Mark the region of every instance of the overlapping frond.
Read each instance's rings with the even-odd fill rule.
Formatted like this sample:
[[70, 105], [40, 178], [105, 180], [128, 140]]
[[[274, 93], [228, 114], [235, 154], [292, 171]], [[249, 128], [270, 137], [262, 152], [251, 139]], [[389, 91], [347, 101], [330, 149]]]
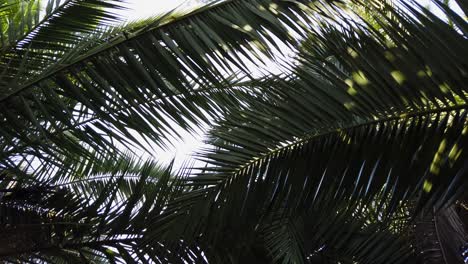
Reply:
[[122, 3], [117, 1], [64, 0], [66, 1], [50, 1], [44, 5], [44, 11], [41, 15], [41, 1], [19, 1], [13, 6], [19, 6], [14, 15], [14, 20], [8, 21], [8, 39], [3, 44], [0, 50], [0, 88], [3, 93], [8, 94], [14, 92], [17, 87], [45, 71], [54, 69], [61, 63], [66, 63], [65, 55], [74, 49], [78, 48], [89, 36], [98, 34], [101, 27], [112, 24], [120, 19], [112, 13], [122, 8]]
[[[169, 204], [178, 204], [172, 201], [182, 189], [174, 182], [181, 180], [171, 176], [171, 167], [163, 168], [150, 161], [144, 162], [128, 158], [96, 160], [92, 165], [85, 165], [74, 171], [75, 176], [69, 175], [68, 179], [79, 178], [79, 180], [56, 183], [50, 179], [63, 178], [52, 174], [49, 180], [43, 179], [41, 183], [21, 179], [11, 182], [9, 189], [1, 189], [2, 197], [0, 203], [2, 233], [0, 259], [7, 262], [15, 262], [19, 260], [30, 262], [43, 260], [47, 262], [57, 263], [61, 261], [78, 263], [95, 261], [134, 263], [135, 261], [146, 262], [151, 260], [162, 264], [167, 257], [177, 258], [169, 249], [179, 246], [180, 250], [187, 246], [173, 238], [166, 246], [163, 239], [165, 233], [171, 233], [164, 224], [178, 214], [166, 211]], [[195, 254], [195, 249], [189, 254]], [[3, 179], [3, 183], [9, 179]]]
[[[1, 162], [3, 195], [0, 201], [11, 214], [39, 222], [36, 239], [25, 240], [23, 251], [10, 251], [25, 261], [43, 260], [47, 262], [106, 260], [111, 262], [200, 263], [392, 263], [417, 263], [419, 254], [413, 245], [412, 222], [420, 212], [438, 210], [453, 203], [467, 188], [468, 105], [467, 22], [438, 1], [453, 26], [415, 3], [399, 1], [397, 5], [383, 8], [356, 0], [352, 2], [371, 8], [372, 21], [337, 2], [317, 1], [252, 0], [221, 2], [174, 20], [159, 20], [151, 25], [109, 40], [108, 44], [89, 49], [69, 65], [60, 65], [53, 71], [41, 74], [0, 98], [2, 151]], [[151, 162], [143, 163], [116, 157], [121, 151], [117, 144], [138, 145], [144, 149], [152, 144], [164, 144], [163, 139], [177, 133], [172, 123], [187, 129], [211, 119], [215, 121], [207, 141], [210, 147], [198, 154], [208, 165], [198, 171], [185, 170], [174, 178]], [[297, 52], [297, 60], [283, 62], [285, 74], [254, 78], [246, 64], [259, 64], [282, 48], [281, 41]], [[29, 178], [33, 164], [22, 170], [31, 159], [42, 162]], [[18, 221], [8, 217], [2, 220], [19, 226]], [[8, 247], [3, 247], [0, 256], [8, 257]], [[43, 247], [31, 251], [39, 241]], [[17, 230], [18, 241], [25, 232]], [[16, 198], [20, 207], [12, 207]]]
[[118, 38], [71, 64], [20, 85], [0, 98], [3, 111], [1, 132], [4, 142], [16, 142], [4, 146], [3, 153], [9, 157], [22, 156], [26, 153], [41, 157], [58, 152], [64, 153], [80, 151], [85, 155], [84, 144], [95, 150], [102, 151], [108, 147], [111, 139], [124, 144], [143, 144], [132, 135], [132, 130], [157, 144], [161, 144], [163, 138], [176, 132], [167, 120], [171, 119], [184, 128], [206, 119], [206, 114], [217, 115], [214, 106], [236, 98], [222, 95], [207, 98], [196, 91], [201, 87], [223, 87], [227, 85], [227, 78], [232, 72], [246, 69], [245, 60], [258, 61], [262, 54], [272, 53], [267, 45], [273, 42], [273, 36], [292, 44], [295, 40], [289, 32], [301, 30], [297, 22], [301, 13], [292, 12], [298, 5], [287, 1], [235, 1], [209, 7], [177, 20]]
[[[377, 10], [375, 20], [380, 24], [380, 28], [356, 22], [356, 13], [348, 17], [340, 6], [315, 4], [316, 11], [326, 14], [333, 12], [334, 16], [319, 16], [314, 22], [321, 26], [311, 29], [308, 41], [302, 44], [298, 62], [288, 77], [272, 78], [267, 82], [251, 82], [257, 91], [256, 100], [247, 110], [232, 112], [211, 131], [210, 148], [200, 154], [201, 158], [210, 164], [204, 173], [193, 179], [217, 188], [213, 198], [220, 209], [213, 209], [214, 217], [227, 229], [233, 224], [230, 220], [236, 215], [250, 222], [241, 224], [247, 232], [254, 232], [268, 212], [282, 209], [285, 217], [318, 206], [330, 207], [346, 213], [346, 217], [358, 217], [357, 208], [365, 208], [377, 203], [376, 213], [383, 225], [394, 225], [394, 215], [410, 202], [406, 217], [408, 221], [424, 208], [439, 208], [452, 203], [467, 188], [467, 94], [466, 85], [468, 68], [465, 61], [467, 40], [464, 31], [455, 29], [439, 18], [417, 5], [400, 2], [401, 9], [389, 8], [384, 12]], [[362, 263], [390, 263], [408, 260], [409, 253], [390, 246], [382, 250], [382, 259], [367, 260]], [[364, 249], [359, 247], [346, 253], [343, 248], [335, 259], [355, 257]], [[447, 12], [460, 30], [466, 27], [466, 22], [452, 12]], [[334, 236], [344, 242], [337, 230], [322, 245], [334, 245]], [[402, 257], [392, 260], [388, 254], [393, 250]], [[339, 208], [336, 201], [347, 201], [345, 208]], [[323, 249], [322, 255], [329, 256], [336, 253]], [[376, 240], [364, 247], [374, 247]], [[303, 226], [314, 224], [312, 220]], [[404, 242], [398, 248], [405, 249]]]
[[2, 1], [0, 12], [0, 25], [1, 29], [0, 34], [0, 45], [2, 52], [20, 39], [25, 34], [29, 31], [39, 22], [40, 16], [40, 1], [18, 1]]

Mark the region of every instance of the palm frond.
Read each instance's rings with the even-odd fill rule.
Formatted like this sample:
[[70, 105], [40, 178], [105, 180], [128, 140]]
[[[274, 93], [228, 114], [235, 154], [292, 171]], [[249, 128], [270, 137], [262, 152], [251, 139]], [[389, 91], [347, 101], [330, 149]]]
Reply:
[[[315, 22], [321, 26], [313, 29], [308, 41], [303, 44], [299, 53], [299, 61], [288, 78], [253, 82], [255, 94], [247, 110], [233, 111], [211, 131], [210, 148], [199, 154], [209, 165], [203, 173], [191, 180], [214, 188], [212, 213], [215, 224], [232, 229], [230, 219], [245, 219], [242, 225], [247, 232], [255, 232], [255, 227], [268, 212], [282, 210], [286, 217], [316, 207], [341, 211], [349, 218], [359, 216], [360, 208], [375, 207], [377, 218], [385, 227], [394, 225], [395, 214], [409, 203], [413, 204], [404, 218], [409, 221], [424, 209], [441, 208], [454, 202], [466, 189], [467, 139], [467, 66], [463, 59], [466, 55], [466, 35], [417, 5], [402, 3], [405, 9], [391, 8], [391, 15], [377, 10], [375, 19], [384, 31], [368, 25], [359, 24], [345, 15], [333, 17], [318, 16]], [[383, 254], [375, 263], [412, 262], [407, 240], [398, 246], [394, 245], [384, 248], [374, 248], [373, 254]], [[386, 231], [362, 240], [347, 256], [353, 258], [373, 247]], [[335, 230], [321, 245], [334, 245], [335, 239], [341, 239], [340, 232]], [[341, 6], [327, 5], [336, 14], [340, 14]], [[460, 19], [453, 19], [461, 29], [465, 26]], [[346, 200], [346, 207], [340, 208], [336, 202]], [[290, 252], [284, 246], [274, 253]], [[392, 251], [401, 258], [393, 258]], [[345, 224], [336, 224], [346, 230]], [[287, 243], [280, 238], [277, 243]], [[362, 228], [362, 224], [357, 224], [355, 228]], [[329, 219], [337, 218], [329, 214]]]
[[[420, 16], [421, 22], [414, 18], [404, 17], [408, 26], [396, 32], [387, 32], [388, 36], [396, 39], [389, 42], [378, 35], [370, 37], [369, 34], [382, 34], [375, 31], [367, 32], [363, 29], [339, 31], [325, 25], [312, 36], [313, 46], [302, 46], [307, 50], [301, 55], [300, 64], [295, 71], [296, 77], [288, 81], [278, 80], [276, 87], [258, 87], [259, 93], [268, 99], [262, 102], [260, 95], [256, 96], [257, 104], [250, 109], [234, 115], [212, 131], [215, 150], [207, 154], [208, 161], [215, 165], [213, 171], [224, 171], [219, 175], [234, 175], [248, 171], [251, 166], [258, 167], [272, 159], [281, 157], [280, 153], [284, 155], [315, 141], [325, 144], [329, 135], [336, 135], [352, 149], [354, 139], [373, 140], [374, 136], [386, 138], [390, 140], [403, 139], [413, 130], [433, 134], [427, 138], [434, 140], [436, 135], [440, 135], [439, 141], [434, 141], [429, 155], [436, 155], [435, 162], [450, 162], [442, 156], [442, 152], [448, 156], [452, 148], [459, 150], [464, 143], [466, 116], [466, 93], [463, 84], [466, 79], [466, 64], [460, 59], [466, 51], [463, 47], [467, 39], [449, 27], [441, 28], [443, 22], [433, 17], [434, 21], [424, 20], [424, 16], [414, 8], [413, 13]], [[432, 28], [452, 37], [453, 47], [442, 52], [444, 47], [435, 40], [428, 45], [422, 37], [422, 22], [425, 28]], [[428, 56], [436, 51], [450, 57], [452, 63], [448, 66], [435, 56]], [[433, 163], [431, 171], [437, 171], [440, 164]], [[393, 15], [403, 20], [402, 13], [396, 11]], [[367, 143], [363, 141], [355, 146], [363, 147]], [[433, 156], [428, 158], [429, 165], [435, 160]], [[415, 150], [425, 144], [420, 141]], [[401, 43], [400, 47], [390, 43]], [[334, 64], [328, 57], [336, 59]], [[420, 57], [412, 59], [415, 53]], [[451, 157], [455, 158], [453, 151]]]
[[[40, 19], [40, 1], [32, 1], [27, 4], [28, 9], [20, 8], [15, 16], [22, 18], [21, 22], [10, 21], [8, 29], [14, 32], [9, 34], [9, 43], [1, 47], [0, 72], [0, 87], [5, 93], [10, 93], [13, 88], [40, 74], [55, 64], [69, 51], [76, 48], [89, 34], [94, 33], [101, 27], [118, 21], [119, 17], [112, 13], [116, 10], [122, 8], [122, 3], [117, 1], [64, 0], [66, 1], [49, 1], [45, 7], [45, 15]], [[18, 25], [21, 29], [15, 29]]]
[[[69, 65], [64, 65], [22, 84], [2, 99], [2, 149], [1, 202], [8, 214], [2, 221], [20, 227], [22, 221], [40, 227], [26, 232], [37, 232], [36, 240], [25, 237], [26, 229], [6, 230], [18, 236], [24, 247], [15, 251], [10, 247], [0, 253], [7, 260], [58, 262], [67, 260], [82, 261], [181, 263], [237, 263], [251, 261], [258, 263], [417, 263], [421, 256], [414, 245], [413, 225], [420, 215], [444, 210], [465, 192], [468, 165], [467, 88], [468, 77], [466, 21], [439, 2], [453, 26], [412, 1], [382, 8], [371, 5], [372, 22], [336, 2], [322, 1], [228, 1], [204, 8], [175, 20], [159, 20], [152, 26], [109, 40], [109, 44], [89, 49]], [[162, 171], [152, 162], [143, 163], [126, 158], [117, 159], [119, 149], [114, 142], [144, 146], [133, 133], [161, 145], [163, 138], [177, 132], [166, 120], [171, 119], [186, 130], [210, 119], [217, 121], [210, 131], [209, 148], [199, 154], [208, 166], [197, 171], [188, 169], [173, 177], [168, 169]], [[284, 63], [285, 73], [257, 79], [247, 70], [246, 59], [259, 64], [268, 56], [274, 58], [275, 38], [280, 38], [297, 52], [297, 60]], [[32, 165], [21, 168], [32, 160], [44, 161], [28, 178]], [[299, 36], [307, 37], [298, 46]]]
[[[137, 162], [131, 158], [122, 158], [118, 160], [101, 160], [90, 170], [75, 170], [76, 174], [90, 173], [79, 182], [69, 182], [58, 185], [45, 181], [40, 185], [36, 182], [30, 183], [22, 178], [8, 190], [2, 190], [3, 196], [0, 201], [2, 213], [1, 223], [2, 233], [9, 234], [1, 244], [0, 259], [13, 262], [19, 259], [33, 260], [44, 260], [56, 263], [60, 261], [89, 261], [94, 258], [99, 260], [133, 262], [139, 259], [144, 262], [152, 259], [157, 263], [156, 259], [171, 255], [170, 251], [162, 244], [163, 240], [147, 240], [148, 234], [158, 233], [159, 234], [170, 233], [170, 230], [165, 230], [164, 221], [174, 216], [166, 215], [166, 208], [177, 193], [177, 186], [170, 182], [178, 181], [171, 176], [171, 167], [161, 169], [153, 162]], [[183, 248], [179, 241], [174, 240], [173, 244]], [[95, 178], [103, 175], [110, 175], [105, 178]], [[79, 175], [74, 178], [83, 178]], [[54, 179], [60, 177], [49, 177]]]
[[260, 53], [269, 53], [267, 46], [273, 36], [292, 44], [295, 40], [289, 31], [301, 31], [300, 27], [293, 22], [299, 20], [299, 14], [292, 12], [297, 5], [289, 2], [256, 0], [251, 2], [227, 2], [200, 10], [172, 22], [160, 24], [148, 29], [112, 40], [110, 44], [88, 53], [71, 64], [41, 75], [25, 84], [18, 85], [0, 99], [4, 111], [1, 135], [10, 142], [16, 142], [13, 148], [11, 143], [3, 152], [9, 157], [22, 156], [29, 151], [40, 157], [59, 152], [80, 151], [82, 156], [86, 156], [86, 150], [74, 143], [79, 142], [97, 151], [104, 151], [111, 139], [124, 144], [137, 144], [144, 147], [131, 133], [136, 131], [148, 140], [161, 144], [163, 138], [176, 131], [167, 123], [168, 117], [186, 129], [207, 119], [206, 114], [216, 115], [214, 108], [217, 102], [226, 102], [225, 97], [206, 97], [197, 93], [198, 87], [226, 87], [227, 76], [214, 63], [218, 63], [227, 69], [245, 69], [244, 61], [240, 56], [256, 61]]
[[0, 48], [2, 55], [4, 50], [11, 46], [11, 44], [16, 42], [25, 34], [33, 29], [34, 25], [39, 22], [40, 10], [41, 1], [26, 1], [21, 0], [17, 1], [3, 1], [1, 5], [1, 10], [0, 21], [1, 25], [0, 36]]

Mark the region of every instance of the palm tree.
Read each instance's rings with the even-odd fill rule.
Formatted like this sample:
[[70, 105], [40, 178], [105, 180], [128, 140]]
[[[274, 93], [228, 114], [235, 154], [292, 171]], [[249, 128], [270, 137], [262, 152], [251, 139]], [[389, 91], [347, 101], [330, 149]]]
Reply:
[[[215, 2], [185, 14], [173, 13], [120, 27], [107, 21], [119, 19], [108, 9], [122, 6], [116, 1], [69, 0], [62, 3], [50, 2], [44, 20], [38, 19], [32, 2], [22, 9], [23, 1], [1, 5], [7, 22], [14, 13], [22, 14], [17, 29], [4, 27], [0, 79], [1, 98], [0, 219], [1, 225], [0, 258], [6, 262], [61, 263], [141, 262], [170, 263], [463, 263], [460, 247], [466, 246], [467, 233], [460, 210], [466, 210], [468, 155], [467, 97], [468, 65], [467, 21], [440, 1], [434, 1], [447, 17], [447, 21], [414, 2], [352, 1], [351, 10], [347, 1], [308, 1], [260, 0]], [[198, 126], [208, 126], [206, 147], [196, 157], [207, 165], [198, 169], [189, 163], [178, 171], [135, 157], [135, 147], [150, 152], [154, 145], [164, 146], [183, 129], [191, 131]], [[271, 64], [275, 62], [282, 73], [267, 72]], [[295, 54], [293, 59], [282, 56], [286, 48]], [[468, 16], [468, 10], [460, 0], [460, 8]]]

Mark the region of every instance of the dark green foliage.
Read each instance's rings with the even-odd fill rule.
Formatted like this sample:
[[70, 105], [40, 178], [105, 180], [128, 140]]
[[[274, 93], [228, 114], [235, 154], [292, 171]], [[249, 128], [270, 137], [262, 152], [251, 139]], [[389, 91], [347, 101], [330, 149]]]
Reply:
[[[467, 91], [468, 75], [468, 23], [443, 3], [435, 2], [451, 22], [446, 21], [413, 2], [399, 1], [391, 5], [354, 1], [351, 10], [345, 1], [299, 1], [253, 0], [217, 2], [180, 17], [165, 16], [149, 25], [100, 41], [84, 44], [74, 56], [67, 57], [65, 50], [59, 51], [68, 62], [23, 79], [0, 102], [1, 167], [0, 198], [2, 231], [12, 240], [0, 239], [0, 258], [6, 261], [66, 263], [355, 263], [429, 263], [443, 258], [425, 251], [426, 244], [439, 245], [438, 252], [452, 252], [466, 236], [466, 231], [451, 211], [456, 202], [466, 196], [468, 160]], [[173, 123], [189, 131], [198, 126], [209, 125], [207, 147], [196, 155], [206, 166], [199, 169], [187, 164], [178, 172], [133, 158], [124, 148], [138, 147], [149, 152], [152, 145], [166, 145], [166, 139], [179, 134]], [[248, 71], [251, 64], [263, 69], [273, 62], [281, 64], [283, 73], [260, 75]], [[290, 61], [281, 57], [285, 46], [297, 55]], [[64, 42], [79, 40], [71, 31], [65, 29]], [[93, 31], [92, 25], [83, 20], [83, 34]], [[441, 221], [429, 227], [421, 222], [427, 219]], [[107, 14], [96, 11], [96, 18], [105, 19]], [[446, 242], [454, 231], [457, 242]], [[418, 237], [433, 239], [425, 244]]]

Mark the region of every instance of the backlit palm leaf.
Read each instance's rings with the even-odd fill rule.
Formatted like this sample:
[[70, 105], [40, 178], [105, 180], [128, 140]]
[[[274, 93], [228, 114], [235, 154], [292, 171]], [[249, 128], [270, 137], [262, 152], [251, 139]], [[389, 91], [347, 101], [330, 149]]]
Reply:
[[[25, 232], [8, 230], [24, 243], [22, 251], [0, 246], [2, 256], [9, 261], [83, 262], [228, 263], [414, 263], [438, 259], [414, 238], [428, 229], [418, 223], [422, 217], [445, 211], [466, 192], [468, 163], [467, 92], [467, 22], [444, 5], [437, 2], [453, 24], [446, 22], [417, 4], [401, 1], [385, 8], [355, 0], [354, 4], [370, 10], [371, 18], [354, 13], [341, 3], [326, 1], [281, 1], [253, 0], [221, 2], [176, 19], [166, 16], [147, 27], [110, 39], [108, 44], [87, 48], [70, 63], [40, 74], [19, 85], [1, 100], [2, 170], [2, 205], [20, 220], [8, 218], [2, 220], [18, 228], [26, 218], [51, 228], [37, 232], [36, 240], [22, 237]], [[207, 149], [198, 154], [208, 165], [197, 170], [185, 169], [176, 177], [170, 176], [169, 170], [162, 172], [153, 162], [141, 163], [117, 157], [123, 149], [115, 142], [148, 148], [152, 144], [164, 145], [164, 139], [178, 133], [172, 122], [187, 129], [211, 121]], [[284, 43], [298, 56], [282, 63], [284, 74], [255, 77], [246, 64], [258, 64], [285, 48]], [[455, 241], [442, 245], [442, 249], [460, 247], [460, 234]], [[434, 225], [439, 231], [446, 238], [450, 224]], [[81, 229], [58, 224], [65, 220], [86, 227]], [[29, 160], [40, 161], [40, 166], [26, 165]], [[34, 249], [39, 240], [44, 247]], [[142, 143], [140, 135], [151, 143]]]
[[[153, 261], [161, 264], [163, 259], [176, 257], [169, 249], [175, 247], [182, 251], [187, 246], [170, 236], [171, 230], [165, 226], [165, 222], [178, 216], [167, 209], [168, 205], [177, 206], [177, 202], [173, 201], [181, 189], [176, 183], [179, 179], [171, 177], [171, 168], [161, 168], [151, 161], [143, 162], [129, 158], [97, 160], [93, 163], [76, 170], [71, 174], [67, 171], [69, 179], [78, 177], [83, 179], [58, 184], [44, 179], [41, 183], [34, 182], [30, 183], [26, 180], [12, 181], [9, 190], [2, 189], [3, 196], [0, 202], [2, 234], [6, 234], [1, 240], [0, 260], [8, 262], [22, 261], [34, 263], [41, 260], [52, 263], [89, 262], [123, 262], [127, 263]], [[173, 238], [168, 244], [164, 244], [164, 235]], [[51, 179], [64, 177], [55, 175]], [[192, 249], [190, 254], [196, 254]], [[4, 178], [3, 182], [10, 180]]]
[[[383, 225], [392, 225], [395, 212], [410, 201], [408, 220], [423, 208], [440, 208], [453, 202], [467, 187], [467, 117], [467, 64], [462, 58], [466, 57], [467, 37], [430, 13], [423, 15], [420, 8], [406, 5], [407, 11], [393, 10], [390, 18], [382, 12], [376, 19], [385, 31], [357, 24], [345, 16], [339, 16], [341, 8], [336, 7], [332, 21], [320, 16], [316, 22], [322, 25], [314, 29], [299, 54], [299, 63], [287, 78], [279, 77], [276, 81], [254, 82], [258, 94], [250, 109], [233, 113], [211, 131], [213, 147], [200, 155], [211, 165], [195, 180], [216, 187], [213, 196], [216, 205], [212, 208], [213, 221], [226, 228], [243, 228], [234, 241], [241, 240], [242, 234], [255, 233], [269, 212], [282, 209], [284, 216], [299, 214], [305, 210], [326, 207], [318, 212], [326, 215], [326, 208], [334, 208], [326, 219], [335, 219], [335, 209], [349, 217], [358, 217], [360, 210], [377, 202], [377, 215]], [[321, 253], [325, 257], [336, 254], [333, 248], [337, 239], [346, 243], [339, 232], [335, 231], [329, 236], [316, 237], [325, 247]], [[389, 260], [392, 248], [382, 247], [382, 259], [361, 260], [365, 263], [392, 263], [405, 260], [409, 255], [402, 250], [400, 258]], [[347, 251], [343, 248], [334, 259], [359, 257], [362, 248]], [[467, 25], [455, 13], [450, 13], [460, 29]], [[216, 241], [218, 233], [209, 234], [205, 239]], [[377, 252], [376, 240], [367, 246]], [[340, 210], [337, 201], [347, 201], [344, 208]], [[292, 252], [283, 246], [274, 252]], [[303, 226], [314, 225], [312, 219]], [[345, 223], [334, 223], [345, 229]], [[282, 237], [277, 243], [286, 243]], [[237, 225], [238, 218], [244, 219]]]
[[[84, 144], [95, 150], [103, 151], [110, 146], [111, 139], [124, 144], [146, 145], [132, 135], [132, 130], [157, 144], [162, 144], [161, 139], [175, 133], [174, 128], [167, 123], [168, 117], [184, 128], [206, 119], [206, 112], [215, 115], [213, 106], [226, 101], [225, 96], [206, 98], [197, 94], [198, 87], [223, 87], [227, 85], [225, 69], [245, 69], [245, 61], [238, 56], [253, 60], [261, 53], [270, 52], [266, 45], [275, 36], [289, 43], [295, 42], [289, 31], [299, 31], [298, 25], [293, 22], [298, 20], [298, 14], [288, 11], [298, 5], [288, 2], [263, 0], [250, 2], [232, 1], [209, 7], [170, 22], [164, 19], [150, 28], [112, 40], [109, 44], [89, 52], [72, 63], [50, 72], [41, 74], [25, 83], [21, 83], [10, 92], [5, 93], [0, 99], [0, 105], [4, 111], [1, 133], [7, 142], [16, 142], [4, 146], [3, 155], [11, 158], [30, 154], [45, 159], [54, 159], [54, 153], [80, 152], [85, 155]], [[4, 159], [3, 166], [14, 166], [18, 161]]]

